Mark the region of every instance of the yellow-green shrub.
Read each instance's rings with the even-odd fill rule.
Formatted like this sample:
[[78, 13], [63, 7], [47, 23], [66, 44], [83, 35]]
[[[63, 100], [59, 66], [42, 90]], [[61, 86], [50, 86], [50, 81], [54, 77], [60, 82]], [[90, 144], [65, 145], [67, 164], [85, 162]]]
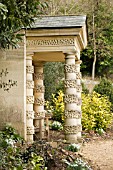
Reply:
[[[107, 97], [105, 96], [103, 96], [95, 92], [91, 93], [93, 94], [86, 94], [82, 93], [82, 125], [83, 129], [88, 130], [96, 130], [101, 129], [105, 130], [110, 124], [113, 118], [113, 113], [111, 113], [111, 103]], [[63, 99], [64, 95], [62, 91], [60, 91], [55, 95], [56, 94], [52, 94], [52, 102], [50, 106], [49, 107], [52, 111], [53, 115], [53, 119], [60, 122], [64, 122], [64, 101]]]
[[108, 98], [104, 96], [102, 96], [99, 94], [95, 92], [91, 93], [93, 94], [82, 94], [82, 123], [83, 129], [90, 130], [94, 130], [99, 129], [101, 128], [105, 130], [110, 124], [112, 120], [113, 116], [113, 115], [110, 110], [111, 104], [111, 102], [109, 102]]
[[57, 95], [53, 94], [52, 95], [53, 109], [52, 107], [53, 111], [52, 109], [53, 115], [53, 119], [60, 122], [64, 122], [64, 103], [63, 99], [64, 95], [62, 91], [60, 90]]

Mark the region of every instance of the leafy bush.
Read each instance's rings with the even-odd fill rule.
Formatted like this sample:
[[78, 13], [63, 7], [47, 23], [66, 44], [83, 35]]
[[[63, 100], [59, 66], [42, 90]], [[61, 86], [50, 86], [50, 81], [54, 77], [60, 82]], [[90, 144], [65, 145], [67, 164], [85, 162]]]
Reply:
[[68, 145], [66, 149], [73, 152], [78, 152], [80, 148], [80, 145], [78, 144], [73, 143], [73, 144]]
[[93, 94], [82, 94], [82, 123], [83, 129], [90, 130], [94, 130], [101, 129], [106, 130], [106, 129], [110, 124], [112, 120], [113, 116], [113, 115], [110, 110], [111, 104], [111, 103], [106, 96], [102, 96], [99, 94], [95, 92], [91, 93]]
[[100, 135], [104, 134], [105, 133], [103, 129], [101, 128], [99, 129], [97, 129], [96, 132]]
[[[111, 103], [108, 98], [107, 96], [103, 96], [95, 92], [91, 93], [93, 94], [82, 94], [82, 125], [83, 129], [88, 130], [96, 130], [101, 129], [106, 130], [106, 128], [108, 128], [113, 118], [113, 113], [111, 113]], [[58, 95], [55, 96], [53, 93], [52, 97], [53, 95], [53, 102], [50, 107], [51, 107], [53, 115], [53, 120], [55, 120], [61, 122], [61, 123], [64, 122], [64, 104], [63, 97], [64, 95], [62, 91], [60, 91], [59, 90]]]
[[20, 168], [21, 168], [20, 170], [22, 169], [22, 163], [20, 156], [20, 152], [19, 148], [17, 148], [15, 144], [16, 144], [17, 140], [18, 141], [20, 142], [22, 139], [16, 132], [12, 127], [8, 126], [2, 131], [0, 131], [0, 169], [3, 170], [11, 170], [9, 169], [13, 170], [15, 168], [19, 169]]
[[63, 123], [64, 121], [64, 103], [63, 99], [64, 95], [62, 91], [60, 91], [55, 95], [56, 94], [52, 94], [52, 98], [53, 108], [52, 113], [53, 111], [53, 120], [55, 120]]
[[16, 141], [16, 142], [19, 141], [21, 142], [23, 139], [16, 131], [14, 128], [9, 125], [7, 125], [2, 132], [1, 130], [0, 132], [0, 136], [4, 139], [8, 139]]
[[79, 158], [78, 158], [73, 162], [71, 163], [66, 160], [65, 163], [68, 165], [67, 170], [92, 170], [92, 168], [85, 162]]
[[[36, 154], [32, 152], [33, 153], [29, 153], [29, 157], [26, 158], [28, 158], [26, 162], [25, 152], [26, 154], [26, 148], [24, 148], [22, 144], [23, 144], [23, 139], [17, 134], [15, 129], [9, 126], [8, 126], [2, 131], [0, 131], [0, 170], [21, 170], [25, 169], [30, 170], [28, 169], [37, 170], [41, 170], [44, 164], [43, 163], [43, 158]], [[44, 168], [42, 169], [44, 170]]]
[[57, 121], [54, 121], [50, 126], [52, 130], [63, 130], [63, 127], [61, 123]]
[[105, 78], [102, 78], [99, 84], [94, 87], [94, 91], [95, 91], [100, 94], [103, 95], [109, 96], [108, 97], [109, 99], [112, 104], [113, 104], [113, 87], [112, 82]]

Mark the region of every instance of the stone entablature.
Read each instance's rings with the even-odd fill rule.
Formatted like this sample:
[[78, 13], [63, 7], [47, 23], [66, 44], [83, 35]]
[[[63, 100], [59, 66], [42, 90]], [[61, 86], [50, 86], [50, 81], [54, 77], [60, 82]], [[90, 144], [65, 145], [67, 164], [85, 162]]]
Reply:
[[27, 43], [27, 51], [30, 52], [34, 51], [37, 52], [45, 52], [50, 51], [54, 52], [55, 51], [59, 51], [59, 50], [63, 52], [63, 53], [70, 52], [70, 50], [73, 52], [77, 52], [77, 49], [75, 43], [75, 37], [73, 36], [58, 36], [54, 37], [54, 35], [50, 37], [45, 36], [47, 37], [28, 37], [26, 43], [27, 41], [26, 45]]
[[66, 46], [75, 45], [75, 39], [73, 38], [67, 37], [69, 38], [64, 37], [60, 38], [61, 37], [54, 38], [56, 37], [50, 38], [51, 37], [46, 38], [45, 37], [41, 38], [36, 38], [32, 40], [33, 39], [28, 39], [27, 42], [27, 47], [36, 46]]

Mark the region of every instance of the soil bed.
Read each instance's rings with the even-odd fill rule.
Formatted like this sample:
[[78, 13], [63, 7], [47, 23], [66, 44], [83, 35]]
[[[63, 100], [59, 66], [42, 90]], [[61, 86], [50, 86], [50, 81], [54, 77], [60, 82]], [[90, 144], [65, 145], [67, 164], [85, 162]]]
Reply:
[[[84, 160], [88, 162], [92, 168], [94, 170], [113, 170], [113, 131], [108, 131], [102, 135], [101, 136], [93, 132], [87, 133], [83, 132], [83, 138], [80, 151], [77, 153], [73, 153], [60, 149], [65, 147], [64, 140], [64, 134], [60, 131], [52, 131], [51, 129], [50, 133], [50, 137], [51, 143], [55, 149], [56, 146], [57, 150], [60, 146], [60, 148], [58, 152], [60, 158], [60, 156], [65, 158], [67, 153], [67, 155], [71, 161], [79, 157]], [[60, 169], [58, 167], [54, 168], [56, 167], [52, 168], [55, 170], [64, 170], [66, 168], [64, 167], [60, 168]]]

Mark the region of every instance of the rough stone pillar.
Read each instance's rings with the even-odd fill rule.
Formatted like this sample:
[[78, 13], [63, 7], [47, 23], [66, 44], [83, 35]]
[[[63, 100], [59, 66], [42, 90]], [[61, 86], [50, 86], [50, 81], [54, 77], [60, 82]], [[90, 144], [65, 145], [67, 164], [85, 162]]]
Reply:
[[44, 90], [45, 90], [43, 82], [44, 77], [43, 72], [43, 63], [37, 64], [38, 63], [33, 64], [35, 65], [34, 70], [34, 106], [35, 116], [34, 120], [35, 134], [36, 138], [40, 138], [40, 139], [44, 137], [44, 119], [45, 115], [44, 106]]
[[26, 115], [27, 121], [26, 119], [27, 131], [27, 141], [31, 143], [33, 142], [34, 127], [33, 124], [34, 114], [33, 107], [34, 99], [33, 92], [34, 84], [33, 79], [34, 67], [32, 65], [32, 55], [28, 55], [30, 56], [27, 56], [26, 61]]
[[65, 90], [65, 96], [64, 100], [65, 104], [65, 114], [64, 112], [65, 118], [65, 124], [64, 129], [66, 137], [67, 142], [72, 143], [77, 143], [78, 136], [80, 136], [80, 133], [82, 129], [81, 124], [81, 111], [79, 107], [77, 106], [79, 106], [81, 102], [81, 98], [77, 95], [77, 88], [76, 90], [77, 84], [77, 72], [75, 64], [75, 54], [66, 54], [65, 57], [65, 84], [64, 82]]
[[[79, 100], [78, 99], [77, 109], [79, 112], [80, 114], [81, 112], [81, 106], [82, 102], [81, 97], [82, 88], [81, 83], [81, 78], [80, 65], [82, 61], [81, 60], [77, 60], [79, 61], [76, 61], [75, 65], [76, 69], [76, 88], [77, 96]], [[78, 118], [78, 125], [81, 125], [81, 113], [80, 116]], [[77, 132], [79, 133], [77, 135], [78, 139], [81, 138], [81, 132]]]

